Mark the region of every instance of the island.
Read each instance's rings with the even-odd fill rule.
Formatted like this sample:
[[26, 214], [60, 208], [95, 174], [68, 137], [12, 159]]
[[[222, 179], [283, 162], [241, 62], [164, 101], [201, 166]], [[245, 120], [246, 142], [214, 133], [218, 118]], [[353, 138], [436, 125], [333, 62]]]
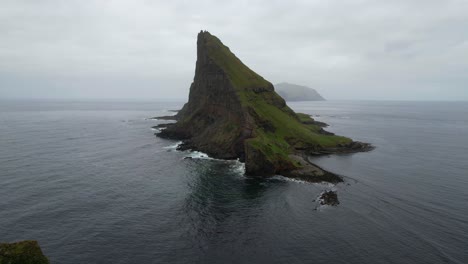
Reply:
[[194, 150], [203, 152], [214, 158], [223, 159], [238, 159], [245, 164], [245, 175], [264, 177], [280, 175], [312, 182], [326, 182], [337, 183], [343, 181], [342, 177], [321, 168], [310, 162], [309, 157], [316, 155], [325, 155], [337, 153], [351, 153], [372, 150], [371, 144], [354, 141], [346, 137], [335, 135], [323, 129], [324, 124], [316, 121], [306, 114], [298, 114], [288, 107], [284, 99], [276, 93], [273, 85], [248, 67], [226, 46], [215, 36], [206, 31], [201, 31], [197, 38], [197, 59], [194, 79], [190, 87], [189, 100], [176, 115], [160, 119], [173, 119], [178, 122], [158, 125], [161, 131], [155, 134], [161, 138], [182, 140], [179, 150]]
[[13, 243], [0, 243], [0, 264], [49, 264], [49, 261], [46, 256], [44, 256], [40, 247], [37, 241], [31, 240], [22, 241]]
[[325, 101], [325, 99], [314, 89], [304, 86], [284, 82], [274, 85], [275, 91], [283, 98], [287, 101]]

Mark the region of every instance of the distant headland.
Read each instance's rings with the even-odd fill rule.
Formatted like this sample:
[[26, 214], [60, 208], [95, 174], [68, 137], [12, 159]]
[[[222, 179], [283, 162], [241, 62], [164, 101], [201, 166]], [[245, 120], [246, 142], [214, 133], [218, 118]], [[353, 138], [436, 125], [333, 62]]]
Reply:
[[320, 95], [316, 90], [308, 87], [289, 83], [285, 82], [274, 84], [275, 91], [283, 98], [287, 101], [325, 101], [325, 98]]

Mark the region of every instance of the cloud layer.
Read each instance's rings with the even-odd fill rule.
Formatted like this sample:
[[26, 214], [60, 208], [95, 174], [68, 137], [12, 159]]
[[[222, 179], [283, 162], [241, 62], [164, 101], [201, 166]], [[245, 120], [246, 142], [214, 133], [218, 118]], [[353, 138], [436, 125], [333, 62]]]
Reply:
[[273, 83], [285, 81], [314, 87], [329, 99], [431, 100], [468, 100], [468, 0], [411, 0], [380, 1], [376, 0], [254, 1], [161, 1], [138, 0], [132, 1], [115, 0], [111, 1], [3, 0], [0, 5], [0, 98], [108, 98], [185, 99], [193, 76], [196, 57], [196, 35], [202, 28], [216, 35], [246, 64]]

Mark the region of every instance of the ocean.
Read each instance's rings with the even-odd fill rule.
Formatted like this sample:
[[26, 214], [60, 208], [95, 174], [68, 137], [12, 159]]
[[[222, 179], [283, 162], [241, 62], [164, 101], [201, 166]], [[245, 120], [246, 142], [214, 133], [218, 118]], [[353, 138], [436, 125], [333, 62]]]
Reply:
[[[248, 178], [243, 175], [243, 163], [211, 159], [200, 153], [182, 152], [174, 150], [178, 142], [155, 137], [152, 127], [163, 122], [147, 118], [171, 114], [170, 110], [179, 109], [183, 102], [13, 101], [1, 101], [0, 106], [0, 243], [29, 239], [38, 240], [44, 253], [54, 263], [295, 263], [468, 263], [468, 102], [333, 101], [288, 103], [295, 111], [311, 114], [316, 119], [330, 124], [327, 130], [375, 145], [375, 150], [365, 153], [325, 156], [313, 159], [317, 165], [344, 177], [345, 182], [336, 185], [307, 183], [278, 176], [267, 179]], [[337, 190], [340, 204], [335, 207], [318, 205], [317, 197], [325, 190]]]

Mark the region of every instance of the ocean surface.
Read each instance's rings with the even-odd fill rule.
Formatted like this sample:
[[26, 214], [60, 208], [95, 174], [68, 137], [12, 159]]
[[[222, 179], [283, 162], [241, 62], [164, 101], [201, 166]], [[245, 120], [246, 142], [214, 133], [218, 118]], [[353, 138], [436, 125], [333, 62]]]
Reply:
[[[374, 144], [377, 149], [367, 153], [326, 156], [314, 159], [318, 165], [344, 176], [346, 182], [335, 185], [300, 182], [277, 176], [270, 179], [247, 178], [243, 174], [243, 164], [236, 161], [220, 161], [207, 158], [201, 153], [180, 152], [175, 150], [176, 142], [155, 137], [151, 127], [166, 121], [152, 120], [148, 117], [171, 114], [170, 110], [179, 109], [183, 103], [140, 102], [2, 101], [0, 105], [0, 242], [9, 242], [28, 239], [37, 240], [52, 263], [289, 263], [468, 263], [468, 102], [400, 102], [338, 101], [288, 103], [294, 110], [311, 114], [318, 120], [330, 123], [329, 131]], [[336, 190], [340, 203], [337, 207], [320, 206], [316, 200], [324, 190]]]

